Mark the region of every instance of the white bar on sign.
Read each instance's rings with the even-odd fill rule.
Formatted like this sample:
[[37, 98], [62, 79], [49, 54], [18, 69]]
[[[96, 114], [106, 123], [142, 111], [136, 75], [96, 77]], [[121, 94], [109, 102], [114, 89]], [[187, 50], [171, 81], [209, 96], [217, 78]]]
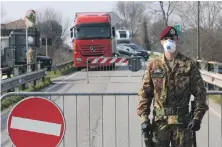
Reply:
[[15, 129], [27, 131], [38, 133], [47, 134], [49, 135], [60, 136], [61, 128], [61, 124], [59, 124], [43, 121], [29, 119], [25, 118], [17, 117], [12, 117], [11, 124], [10, 123], [10, 128]]

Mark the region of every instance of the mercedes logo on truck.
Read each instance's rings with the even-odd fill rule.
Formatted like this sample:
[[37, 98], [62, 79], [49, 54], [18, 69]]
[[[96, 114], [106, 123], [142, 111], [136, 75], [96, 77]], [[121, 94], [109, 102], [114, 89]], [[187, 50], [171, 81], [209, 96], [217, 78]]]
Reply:
[[91, 46], [90, 49], [90, 51], [95, 51], [95, 48]]

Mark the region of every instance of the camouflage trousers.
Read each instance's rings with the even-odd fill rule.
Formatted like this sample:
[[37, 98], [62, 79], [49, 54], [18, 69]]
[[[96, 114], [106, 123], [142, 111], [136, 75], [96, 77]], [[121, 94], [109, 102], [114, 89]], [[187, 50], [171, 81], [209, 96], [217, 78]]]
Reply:
[[153, 135], [154, 147], [169, 147], [171, 142], [171, 147], [192, 147], [193, 143], [192, 141], [193, 139], [193, 132], [189, 130], [188, 130], [184, 127], [175, 126], [163, 124], [157, 123], [159, 124], [154, 123], [156, 124], [153, 124]]

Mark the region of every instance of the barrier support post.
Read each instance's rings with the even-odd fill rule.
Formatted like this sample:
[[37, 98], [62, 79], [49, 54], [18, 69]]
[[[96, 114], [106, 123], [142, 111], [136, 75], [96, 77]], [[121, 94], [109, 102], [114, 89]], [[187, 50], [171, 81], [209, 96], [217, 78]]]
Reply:
[[89, 57], [86, 62], [87, 62], [87, 70], [86, 68], [87, 72], [87, 77], [86, 76], [87, 81], [87, 85], [89, 83], [89, 79], [88, 78], [89, 78], [88, 73], [88, 69], [89, 68], [88, 65], [89, 67], [88, 62]]

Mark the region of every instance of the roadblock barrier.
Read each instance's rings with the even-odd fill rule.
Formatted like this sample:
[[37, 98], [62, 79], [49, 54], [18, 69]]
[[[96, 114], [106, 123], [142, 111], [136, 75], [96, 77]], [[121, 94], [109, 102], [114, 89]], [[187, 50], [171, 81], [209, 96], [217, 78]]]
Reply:
[[[90, 78], [98, 78], [117, 77], [140, 77], [142, 78], [145, 71], [146, 64], [145, 60], [141, 57], [137, 56], [138, 57], [131, 57], [127, 58], [121, 57], [115, 58], [117, 57], [91, 57], [87, 59], [87, 63], [86, 74], [87, 83], [89, 83]], [[123, 71], [121, 72], [114, 72], [116, 71]]]
[[[59, 147], [63, 147], [76, 146], [74, 147], [91, 146], [104, 147], [108, 146], [117, 147], [145, 147], [141, 130], [141, 126], [139, 118], [136, 113], [136, 104], [138, 104], [138, 98], [137, 93], [71, 93], [49, 92], [13, 92], [5, 94], [1, 97], [1, 100], [18, 96], [31, 97], [37, 96], [42, 97], [49, 99], [58, 105], [62, 112], [65, 117], [66, 123], [66, 130], [65, 135]], [[210, 130], [209, 122], [210, 118], [208, 110], [208, 115], [204, 117], [207, 119], [208, 123], [207, 133], [201, 134], [201, 140], [197, 140], [197, 143], [200, 143], [204, 141], [205, 145], [201, 147], [207, 147], [216, 146], [216, 142], [220, 142], [221, 140], [220, 136], [213, 136], [209, 136]], [[208, 91], [207, 95], [208, 94], [213, 95], [221, 95], [222, 91]], [[2, 128], [7, 128], [7, 120], [2, 120]], [[8, 135], [8, 140], [2, 137], [2, 144], [10, 142]], [[218, 137], [213, 140], [209, 144], [209, 141], [210, 137]], [[201, 130], [206, 129], [202, 126]], [[7, 117], [2, 117], [3, 119], [7, 119]], [[209, 105], [209, 98], [208, 103]], [[197, 136], [198, 139], [198, 133]]]
[[92, 64], [108, 64], [106, 65], [111, 64], [115, 64], [113, 63], [118, 64], [127, 63], [128, 60], [125, 58], [119, 58], [121, 57], [117, 58], [113, 58], [109, 57], [111, 58], [107, 57], [101, 57], [97, 58], [88, 58], [88, 61]]

